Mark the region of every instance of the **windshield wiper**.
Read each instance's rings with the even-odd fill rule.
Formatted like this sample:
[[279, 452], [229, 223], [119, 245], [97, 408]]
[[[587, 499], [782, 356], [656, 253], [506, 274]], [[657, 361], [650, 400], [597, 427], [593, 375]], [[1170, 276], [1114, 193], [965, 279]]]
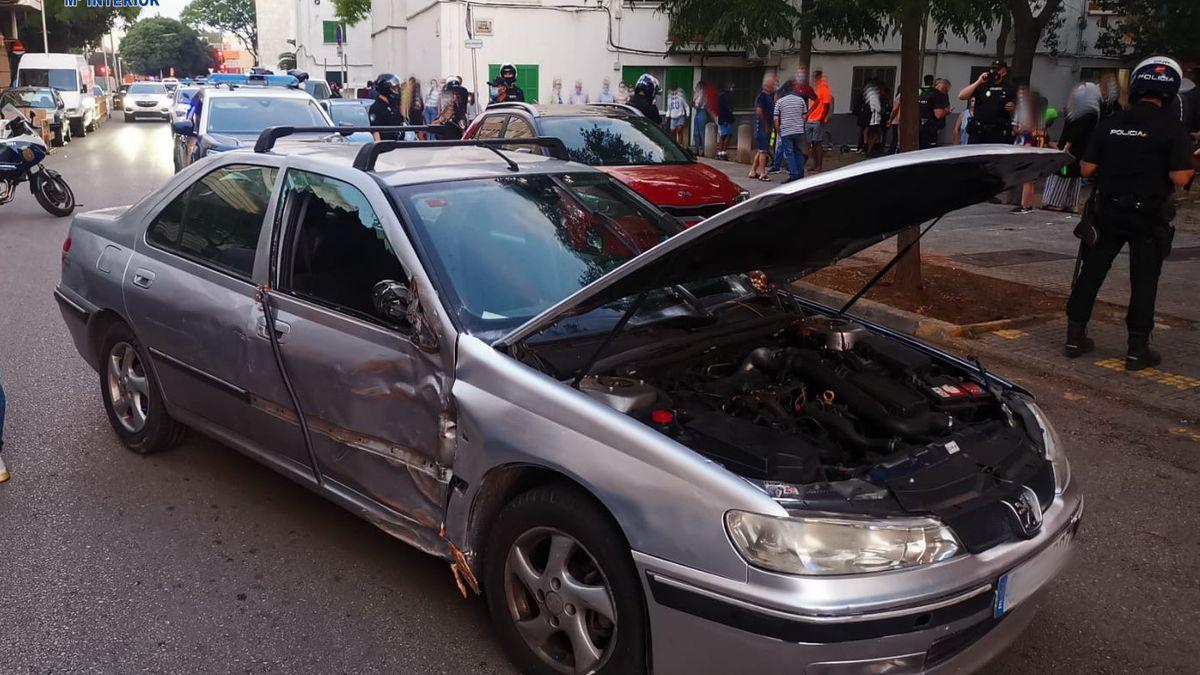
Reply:
[[946, 214], [940, 214], [922, 230], [916, 238], [893, 256], [886, 265], [882, 268], [838, 310], [835, 316], [840, 317], [844, 314], [888, 273], [923, 237]]
[[621, 331], [629, 321], [638, 311], [650, 293], [649, 289], [641, 291], [615, 325], [606, 335], [591, 355], [579, 369], [572, 382], [572, 387], [578, 388], [582, 380], [590, 371], [609, 344]]

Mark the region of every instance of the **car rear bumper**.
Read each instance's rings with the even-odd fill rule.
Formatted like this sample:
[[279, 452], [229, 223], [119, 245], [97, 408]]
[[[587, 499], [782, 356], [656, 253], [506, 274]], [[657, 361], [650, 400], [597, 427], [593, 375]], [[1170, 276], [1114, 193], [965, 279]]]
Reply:
[[54, 297], [60, 309], [61, 314], [79, 354], [92, 366], [96, 368], [95, 357], [88, 336], [88, 326], [97, 309], [87, 301], [68, 289], [60, 286], [54, 290]]
[[[1065, 564], [1082, 514], [1082, 499], [1076, 487], [1050, 508], [1058, 511], [1037, 538], [1017, 544], [1022, 555], [1009, 557], [998, 567], [980, 562], [980, 575], [964, 579], [939, 597], [929, 598], [929, 586], [906, 577], [910, 572], [892, 573], [889, 578], [897, 591], [895, 605], [866, 612], [846, 613], [801, 609], [806, 597], [779, 595], [770, 605], [749, 598], [754, 592], [743, 593], [727, 580], [715, 583], [712, 576], [635, 552], [634, 557], [643, 581], [649, 618], [655, 671], [660, 673], [739, 672], [827, 675], [971, 672], [1001, 654], [1033, 619], [1036, 597]], [[1019, 605], [997, 619], [995, 611], [999, 579], [1020, 566], [1045, 568], [1035, 589]], [[925, 593], [919, 602], [903, 602], [901, 595], [910, 585], [912, 594]]]

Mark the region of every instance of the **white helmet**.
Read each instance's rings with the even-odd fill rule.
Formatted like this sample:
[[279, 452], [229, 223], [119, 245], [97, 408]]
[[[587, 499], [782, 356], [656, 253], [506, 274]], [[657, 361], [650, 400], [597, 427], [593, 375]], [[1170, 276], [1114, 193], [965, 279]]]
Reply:
[[1180, 65], [1173, 59], [1163, 56], [1153, 56], [1144, 60], [1137, 65], [1131, 74], [1129, 89], [1130, 98], [1134, 99], [1143, 96], [1152, 96], [1165, 100], [1169, 99], [1179, 92], [1183, 77]]

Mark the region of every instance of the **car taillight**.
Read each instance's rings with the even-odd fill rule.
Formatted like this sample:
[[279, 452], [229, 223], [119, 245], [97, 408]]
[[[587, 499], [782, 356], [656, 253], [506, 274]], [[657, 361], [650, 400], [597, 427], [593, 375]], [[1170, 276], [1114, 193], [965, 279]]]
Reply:
[[64, 240], [62, 248], [61, 260], [62, 264], [65, 264], [68, 254], [72, 244], [72, 238], [68, 235]]

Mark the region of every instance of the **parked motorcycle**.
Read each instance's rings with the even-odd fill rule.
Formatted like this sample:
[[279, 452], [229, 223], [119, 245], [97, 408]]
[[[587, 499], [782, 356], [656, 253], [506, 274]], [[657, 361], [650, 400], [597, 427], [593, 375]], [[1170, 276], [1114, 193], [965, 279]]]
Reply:
[[0, 109], [0, 205], [8, 204], [15, 196], [17, 187], [21, 182], [29, 181], [31, 191], [39, 203], [47, 212], [60, 217], [71, 215], [76, 205], [75, 198], [71, 189], [59, 173], [41, 165], [48, 152], [46, 143], [20, 111], [10, 104]]

